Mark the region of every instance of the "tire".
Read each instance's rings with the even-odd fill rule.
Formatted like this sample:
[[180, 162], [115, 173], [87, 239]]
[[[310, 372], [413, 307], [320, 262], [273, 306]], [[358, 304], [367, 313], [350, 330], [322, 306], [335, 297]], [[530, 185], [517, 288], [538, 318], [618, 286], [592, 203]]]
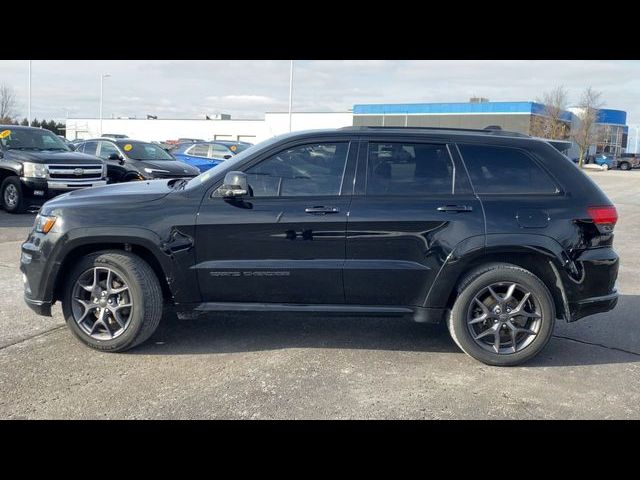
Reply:
[[15, 176], [9, 176], [4, 180], [0, 186], [0, 200], [5, 210], [10, 213], [23, 213], [26, 209], [23, 190], [19, 178]]
[[[146, 341], [154, 332], [158, 326], [163, 313], [163, 299], [162, 292], [158, 279], [153, 270], [144, 260], [134, 254], [122, 251], [102, 251], [83, 256], [71, 271], [64, 289], [62, 309], [67, 324], [76, 337], [89, 347], [102, 351], [115, 352], [125, 351]], [[85, 308], [77, 298], [91, 305], [99, 305], [91, 301], [96, 289], [89, 293], [86, 288], [93, 277], [92, 285], [98, 285], [98, 289], [104, 287], [109, 278], [108, 270], [112, 273], [110, 284], [114, 291], [127, 289], [116, 295], [106, 295], [109, 300], [116, 299], [115, 307], [121, 323], [116, 322], [115, 314], [104, 303], [97, 307]], [[103, 324], [97, 320], [101, 309], [106, 311]], [[85, 310], [89, 311], [84, 320], [79, 320]], [[98, 282], [94, 275], [92, 271], [97, 271]]]
[[619, 166], [620, 169], [626, 171], [631, 169], [631, 167], [629, 163], [627, 162], [622, 162]]
[[[452, 338], [462, 351], [477, 360], [488, 365], [499, 366], [513, 366], [521, 364], [536, 356], [547, 344], [551, 337], [555, 323], [555, 307], [551, 294], [543, 282], [531, 272], [514, 265], [499, 263], [485, 266], [469, 274], [458, 286], [458, 295], [447, 321], [447, 325]], [[490, 303], [496, 298], [487, 289], [490, 285], [495, 293], [504, 299], [508, 294], [509, 286], [516, 284], [510, 300], [502, 305], [505, 311], [499, 312], [504, 315], [496, 314], [497, 301], [495, 307]], [[522, 316], [507, 311], [515, 312], [513, 304], [523, 302]], [[477, 311], [491, 314], [486, 320], [479, 322], [480, 318], [486, 314], [477, 315]], [[482, 308], [476, 301], [479, 296], [486, 308]], [[502, 316], [515, 315], [513, 319], [505, 320]], [[507, 289], [506, 293], [500, 294], [499, 288]], [[498, 340], [498, 352], [495, 347], [496, 336]], [[513, 339], [515, 334], [515, 348], [513, 348]], [[528, 291], [530, 295], [522, 301]], [[535, 332], [535, 336], [525, 332]], [[505, 339], [503, 348], [501, 338]], [[475, 324], [469, 324], [472, 319]], [[486, 300], [481, 299], [486, 295]]]
[[609, 165], [605, 163], [601, 165], [601, 168], [605, 171], [609, 170]]

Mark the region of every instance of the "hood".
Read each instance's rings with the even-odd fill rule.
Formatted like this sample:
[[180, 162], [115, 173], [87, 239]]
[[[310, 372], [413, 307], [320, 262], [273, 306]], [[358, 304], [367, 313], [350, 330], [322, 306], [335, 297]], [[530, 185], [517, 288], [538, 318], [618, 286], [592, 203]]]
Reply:
[[170, 185], [170, 180], [149, 180], [145, 181], [136, 181], [75, 190], [56, 197], [48, 201], [43, 208], [43, 212], [60, 207], [98, 204], [103, 205], [111, 203], [116, 204], [132, 204], [152, 201], [160, 199], [174, 191]]
[[173, 160], [150, 161], [144, 160], [146, 161], [139, 161], [138, 165], [140, 169], [149, 168], [166, 171], [169, 174], [179, 176], [194, 176], [200, 173], [198, 169], [182, 162]]
[[4, 150], [5, 158], [21, 161], [37, 163], [58, 164], [85, 164], [90, 163], [103, 164], [102, 160], [94, 156], [72, 151], [65, 152], [63, 151], [38, 151], [16, 150]]

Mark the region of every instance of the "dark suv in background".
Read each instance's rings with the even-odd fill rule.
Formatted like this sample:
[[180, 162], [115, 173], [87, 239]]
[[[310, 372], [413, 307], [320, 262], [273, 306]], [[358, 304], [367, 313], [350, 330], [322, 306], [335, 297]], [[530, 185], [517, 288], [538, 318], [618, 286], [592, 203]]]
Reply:
[[21, 269], [25, 275], [25, 300], [36, 312], [49, 316], [52, 303], [60, 300], [69, 329], [88, 346], [107, 351], [122, 351], [144, 342], [156, 328], [167, 305], [183, 316], [225, 311], [287, 312], [410, 317], [419, 322], [446, 322], [456, 345], [473, 357], [490, 365], [514, 365], [533, 358], [550, 340], [556, 319], [570, 321], [615, 308], [618, 257], [612, 247], [617, 210], [597, 185], [549, 143], [509, 132], [440, 129], [351, 127], [282, 135], [252, 147], [191, 180], [161, 180], [78, 191], [45, 203], [22, 250]]
[[143, 180], [163, 178], [191, 178], [196, 176], [200, 173], [198, 169], [176, 159], [158, 144], [125, 138], [98, 138], [88, 140], [77, 145], [76, 151], [97, 156], [104, 160], [107, 167], [107, 174], [109, 183], [127, 182], [134, 180]]
[[94, 156], [74, 152], [70, 146], [59, 137], [48, 130], [26, 126], [0, 125], [0, 205], [9, 213], [20, 213], [31, 207], [35, 208], [54, 196], [74, 190], [106, 184], [106, 169], [103, 162]]

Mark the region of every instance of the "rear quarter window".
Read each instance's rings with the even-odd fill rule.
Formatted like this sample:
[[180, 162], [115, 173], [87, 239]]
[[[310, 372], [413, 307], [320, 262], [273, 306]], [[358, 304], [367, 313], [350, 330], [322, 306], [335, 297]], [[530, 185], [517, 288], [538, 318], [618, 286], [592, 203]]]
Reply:
[[530, 156], [524, 151], [517, 148], [480, 145], [465, 145], [459, 144], [458, 147], [469, 172], [476, 193], [483, 194], [554, 194], [559, 192], [557, 185], [543, 168]]

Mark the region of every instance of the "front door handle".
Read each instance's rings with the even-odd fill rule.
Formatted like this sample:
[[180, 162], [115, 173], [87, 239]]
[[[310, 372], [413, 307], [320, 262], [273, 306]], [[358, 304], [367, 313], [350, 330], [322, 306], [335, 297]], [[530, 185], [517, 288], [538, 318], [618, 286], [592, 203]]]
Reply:
[[437, 208], [438, 211], [447, 212], [469, 212], [473, 210], [471, 206], [465, 205], [445, 205]]
[[305, 208], [305, 212], [311, 214], [318, 215], [322, 215], [338, 213], [339, 209], [334, 207], [314, 206], [315, 207], [311, 207]]

